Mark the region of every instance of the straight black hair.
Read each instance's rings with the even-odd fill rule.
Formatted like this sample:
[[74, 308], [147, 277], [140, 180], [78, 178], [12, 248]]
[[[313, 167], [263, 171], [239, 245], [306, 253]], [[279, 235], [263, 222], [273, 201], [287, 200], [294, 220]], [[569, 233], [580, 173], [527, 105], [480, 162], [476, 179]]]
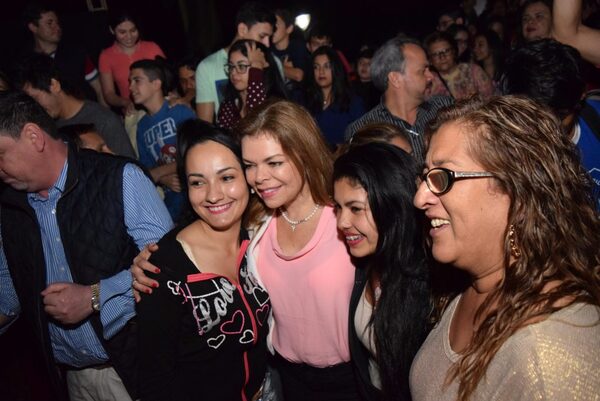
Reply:
[[413, 205], [418, 171], [415, 159], [402, 150], [388, 143], [374, 142], [353, 147], [334, 162], [333, 182], [344, 178], [360, 186], [367, 192], [370, 209], [378, 232], [378, 242], [375, 252], [363, 260], [370, 283], [377, 277], [380, 282], [381, 295], [375, 307], [369, 323], [373, 328], [384, 398], [390, 400], [410, 400], [409, 383], [409, 374], [411, 363], [429, 331], [429, 315], [431, 311], [429, 272], [426, 260], [419, 215]]

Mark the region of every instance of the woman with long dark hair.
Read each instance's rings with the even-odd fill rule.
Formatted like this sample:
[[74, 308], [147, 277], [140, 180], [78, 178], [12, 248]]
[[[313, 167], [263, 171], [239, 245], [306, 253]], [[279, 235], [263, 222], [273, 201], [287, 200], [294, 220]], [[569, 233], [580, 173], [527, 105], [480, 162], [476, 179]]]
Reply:
[[344, 133], [347, 126], [364, 114], [365, 110], [363, 100], [351, 92], [343, 65], [336, 51], [328, 46], [322, 46], [312, 53], [313, 74], [308, 74], [306, 105], [309, 110], [316, 120], [321, 131], [332, 149], [344, 142]]
[[354, 288], [350, 303], [349, 326], [349, 337], [352, 360], [357, 371], [361, 390], [366, 400], [410, 400], [408, 379], [411, 363], [429, 330], [428, 318], [430, 311], [429, 273], [422, 241], [420, 220], [412, 203], [416, 189], [417, 165], [412, 156], [392, 144], [380, 142], [373, 142], [352, 147], [335, 161], [333, 176], [338, 228], [346, 242], [350, 253], [357, 261]]
[[224, 67], [226, 72], [229, 77], [229, 81], [225, 89], [224, 98], [217, 117], [218, 125], [224, 128], [232, 129], [252, 109], [262, 104], [269, 98], [274, 97], [283, 99], [287, 98], [285, 87], [273, 55], [269, 49], [261, 43], [251, 40], [238, 40], [230, 47], [228, 55], [228, 62]]

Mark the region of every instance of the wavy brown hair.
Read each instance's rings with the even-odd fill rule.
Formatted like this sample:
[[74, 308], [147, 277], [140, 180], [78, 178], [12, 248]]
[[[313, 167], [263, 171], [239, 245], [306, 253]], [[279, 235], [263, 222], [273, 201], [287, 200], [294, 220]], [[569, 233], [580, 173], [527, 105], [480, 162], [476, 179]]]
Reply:
[[430, 128], [430, 137], [444, 124], [452, 122], [460, 125], [468, 140], [470, 155], [488, 171], [493, 173], [498, 186], [510, 197], [511, 203], [508, 215], [508, 226], [513, 225], [521, 255], [512, 259], [507, 227], [503, 246], [505, 273], [503, 280], [478, 309], [475, 319], [483, 320], [460, 359], [449, 372], [447, 383], [459, 380], [458, 400], [467, 401], [483, 377], [490, 362], [501, 346], [519, 329], [576, 302], [600, 305], [600, 222], [591, 194], [591, 179], [581, 165], [577, 150], [568, 137], [562, 133], [558, 119], [548, 110], [526, 98], [514, 96], [494, 97], [486, 102], [476, 99], [460, 102], [440, 113]]
[[[308, 111], [302, 107], [292, 102], [283, 100], [278, 100], [266, 103], [250, 112], [245, 118], [241, 120], [236, 129], [240, 141], [247, 136], [270, 135], [279, 142], [285, 155], [289, 157], [292, 163], [300, 173], [303, 183], [308, 185], [313, 199], [317, 204], [324, 205], [332, 204], [330, 191], [333, 166], [333, 161], [331, 153], [318, 127]], [[268, 212], [263, 203], [252, 202], [250, 224], [255, 224]]]

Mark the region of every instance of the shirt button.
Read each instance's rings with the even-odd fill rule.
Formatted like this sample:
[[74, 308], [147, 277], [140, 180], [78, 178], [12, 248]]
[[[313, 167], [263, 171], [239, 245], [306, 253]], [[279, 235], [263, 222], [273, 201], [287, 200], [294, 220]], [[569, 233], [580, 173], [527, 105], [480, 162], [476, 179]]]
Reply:
[[56, 241], [58, 242], [62, 241], [60, 239], [60, 237], [56, 237]]
[[55, 213], [56, 215], [56, 209], [52, 209], [51, 213], [54, 215]]
[[87, 355], [88, 351], [87, 353], [87, 350], [83, 349], [82, 351], [81, 349], [82, 354]]

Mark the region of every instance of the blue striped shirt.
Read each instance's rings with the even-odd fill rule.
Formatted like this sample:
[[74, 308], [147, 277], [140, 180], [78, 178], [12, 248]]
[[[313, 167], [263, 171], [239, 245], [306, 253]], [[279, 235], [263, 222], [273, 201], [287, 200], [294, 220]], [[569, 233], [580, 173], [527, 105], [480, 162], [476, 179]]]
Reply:
[[[172, 221], [164, 204], [158, 196], [153, 184], [138, 167], [128, 163], [123, 170], [123, 185], [124, 217], [127, 231], [140, 249], [146, 244], [158, 241], [172, 226]], [[62, 243], [56, 215], [56, 206], [64, 190], [68, 165], [66, 161], [56, 184], [49, 190], [47, 199], [36, 193], [28, 193], [28, 201], [35, 212], [39, 223], [46, 266], [47, 284], [58, 282], [73, 282]], [[49, 329], [54, 355], [57, 362], [77, 367], [89, 366], [106, 362], [108, 357], [89, 321], [75, 327], [67, 327], [50, 322]], [[103, 335], [107, 340], [117, 333], [135, 314], [135, 304], [131, 288], [132, 278], [126, 265], [122, 271], [111, 277], [100, 281], [100, 299], [101, 307], [100, 318], [103, 325]], [[19, 313], [19, 302], [9, 276], [6, 258], [2, 249], [0, 257], [0, 312], [11, 317]]]

